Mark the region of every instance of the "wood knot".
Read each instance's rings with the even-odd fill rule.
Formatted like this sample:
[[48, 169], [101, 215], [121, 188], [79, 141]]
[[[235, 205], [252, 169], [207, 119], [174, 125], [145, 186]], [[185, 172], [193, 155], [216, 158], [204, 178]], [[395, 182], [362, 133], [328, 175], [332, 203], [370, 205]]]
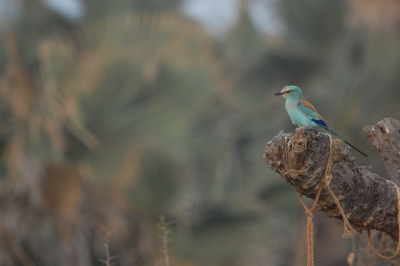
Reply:
[[292, 170], [289, 170], [283, 174], [284, 179], [287, 181], [290, 179], [300, 179], [301, 175], [300, 171], [295, 170], [291, 169]]
[[303, 134], [295, 134], [291, 142], [289, 147], [291, 151], [297, 154], [302, 153], [306, 150], [307, 146], [307, 137]]
[[288, 146], [288, 156], [287, 156], [289, 164], [293, 169], [299, 169], [303, 166], [306, 155], [307, 143], [307, 136], [301, 131], [296, 131], [296, 132], [291, 140], [289, 141]]

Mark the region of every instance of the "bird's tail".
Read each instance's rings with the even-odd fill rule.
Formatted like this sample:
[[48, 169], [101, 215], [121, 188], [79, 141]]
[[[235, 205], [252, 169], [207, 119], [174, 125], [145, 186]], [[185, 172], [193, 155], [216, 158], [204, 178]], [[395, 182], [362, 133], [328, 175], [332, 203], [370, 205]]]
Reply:
[[328, 127], [321, 125], [319, 125], [327, 131], [331, 133], [336, 136], [347, 144], [360, 153], [365, 156], [369, 156], [368, 155], [361, 151], [351, 144], [344, 139], [340, 134], [333, 130]]

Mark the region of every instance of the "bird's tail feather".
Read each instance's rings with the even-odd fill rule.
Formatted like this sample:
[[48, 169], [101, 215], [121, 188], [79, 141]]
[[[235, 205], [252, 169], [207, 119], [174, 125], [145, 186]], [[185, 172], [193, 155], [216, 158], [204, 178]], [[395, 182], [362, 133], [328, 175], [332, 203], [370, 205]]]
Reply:
[[351, 144], [345, 140], [344, 141], [344, 142], [360, 153], [365, 156], [367, 157], [368, 155], [365, 153], [361, 151]]
[[365, 156], [369, 156], [368, 155], [361, 151], [351, 144], [344, 139], [340, 134], [333, 130], [328, 127], [326, 127], [321, 125], [319, 125], [327, 131], [331, 133], [336, 136], [347, 144], [354, 149], [360, 153]]

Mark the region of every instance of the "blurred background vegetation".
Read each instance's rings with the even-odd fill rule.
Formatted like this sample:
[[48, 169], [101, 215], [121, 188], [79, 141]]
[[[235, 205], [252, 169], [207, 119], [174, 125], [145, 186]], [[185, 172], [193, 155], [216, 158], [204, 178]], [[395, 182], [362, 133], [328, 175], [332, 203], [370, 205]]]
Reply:
[[[261, 160], [264, 147], [281, 129], [291, 133], [294, 129], [284, 109], [284, 99], [272, 96], [286, 85], [298, 85], [324, 117], [328, 124], [369, 155], [367, 159], [355, 153], [359, 164], [371, 166], [373, 171], [386, 176], [379, 156], [362, 132], [363, 126], [374, 124], [386, 117], [399, 118], [400, 80], [400, 4], [397, 0], [377, 1], [355, 0], [227, 0], [221, 1], [198, 0], [0, 0], [0, 152], [0, 265], [103, 265], [109, 251], [115, 265], [168, 265], [159, 249], [161, 232], [157, 228], [160, 214], [172, 222], [169, 247], [169, 265], [305, 265], [305, 218], [294, 191]], [[316, 214], [316, 265], [345, 265], [349, 253], [356, 255], [352, 265], [377, 265], [374, 256], [367, 256], [361, 240], [342, 239], [342, 223]]]

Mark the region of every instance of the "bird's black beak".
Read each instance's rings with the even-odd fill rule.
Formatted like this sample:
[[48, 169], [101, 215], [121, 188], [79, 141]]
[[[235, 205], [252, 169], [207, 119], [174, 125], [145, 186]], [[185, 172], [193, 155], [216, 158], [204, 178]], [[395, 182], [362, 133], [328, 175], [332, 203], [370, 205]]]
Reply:
[[275, 96], [283, 95], [285, 93], [279, 92], [274, 94], [276, 95]]

